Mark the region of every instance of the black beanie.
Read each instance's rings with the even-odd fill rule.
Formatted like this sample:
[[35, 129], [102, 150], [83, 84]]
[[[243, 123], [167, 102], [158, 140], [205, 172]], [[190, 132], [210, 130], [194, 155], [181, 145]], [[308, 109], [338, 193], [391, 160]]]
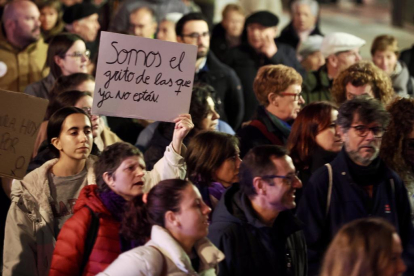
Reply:
[[274, 14], [270, 12], [266, 11], [259, 11], [252, 14], [246, 19], [245, 26], [247, 26], [252, 23], [257, 23], [265, 27], [273, 27], [277, 26], [279, 22], [279, 18]]
[[71, 24], [75, 21], [82, 19], [96, 13], [98, 13], [99, 9], [94, 5], [91, 3], [80, 3], [73, 5], [65, 9], [63, 17], [63, 21], [67, 24]]

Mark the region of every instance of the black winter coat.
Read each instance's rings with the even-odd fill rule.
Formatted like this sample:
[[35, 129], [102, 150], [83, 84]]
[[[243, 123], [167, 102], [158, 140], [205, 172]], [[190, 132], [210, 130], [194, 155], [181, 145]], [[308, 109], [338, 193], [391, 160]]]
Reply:
[[297, 215], [305, 224], [304, 232], [308, 248], [309, 268], [309, 275], [318, 275], [324, 252], [335, 235], [343, 225], [357, 219], [371, 217], [382, 217], [394, 225], [401, 238], [404, 249], [404, 259], [410, 272], [405, 275], [413, 275], [412, 266], [414, 259], [412, 254], [413, 236], [413, 226], [411, 220], [411, 210], [406, 188], [397, 174], [382, 163], [379, 170], [384, 175], [381, 182], [374, 185], [372, 198], [369, 197], [368, 193], [351, 178], [344, 151], [343, 149], [331, 163], [333, 174], [333, 181], [329, 211], [327, 215], [327, 201], [329, 178], [327, 167], [323, 166], [312, 175], [305, 188], [297, 210]]
[[227, 122], [235, 131], [241, 125], [244, 111], [244, 103], [242, 87], [239, 79], [233, 70], [226, 65], [220, 62], [211, 51], [207, 54], [206, 70], [201, 70], [195, 77], [194, 82], [202, 82], [211, 85], [215, 90], [216, 94], [221, 101], [217, 105], [220, 119]]
[[269, 227], [260, 222], [256, 216], [246, 195], [240, 192], [239, 184], [234, 184], [231, 188], [225, 192], [214, 211], [208, 237], [226, 256], [225, 260], [219, 264], [219, 276], [223, 276], [232, 275], [236, 276], [267, 275], [290, 276], [303, 276], [307, 274], [306, 246], [302, 231], [303, 224], [289, 211], [281, 212], [275, 221], [273, 226]]

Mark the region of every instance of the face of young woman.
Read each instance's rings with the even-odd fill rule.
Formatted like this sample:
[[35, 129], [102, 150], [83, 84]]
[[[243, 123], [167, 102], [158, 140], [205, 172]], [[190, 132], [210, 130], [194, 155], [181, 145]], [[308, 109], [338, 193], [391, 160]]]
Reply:
[[89, 155], [91, 151], [93, 142], [92, 132], [91, 128], [91, 124], [89, 118], [83, 114], [78, 113], [69, 115], [64, 121], [62, 125], [61, 130], [59, 137], [53, 138], [52, 141], [53, 145], [60, 151], [60, 158], [65, 157], [71, 159], [79, 160], [86, 159]]
[[338, 110], [332, 110], [331, 115], [331, 124], [324, 130], [323, 130], [316, 135], [316, 140], [317, 144], [325, 150], [333, 152], [338, 152], [341, 150], [343, 143], [339, 134], [336, 129], [336, 122], [338, 114]]
[[78, 100], [78, 101], [75, 105], [75, 107], [82, 109], [87, 113], [90, 118], [92, 122], [92, 131], [93, 137], [97, 137], [102, 132], [102, 128], [100, 126], [100, 120], [99, 116], [91, 114], [91, 110], [93, 101], [92, 97], [88, 96], [85, 96]]
[[392, 248], [391, 259], [390, 259], [387, 267], [383, 270], [383, 274], [380, 276], [399, 276], [406, 271], [406, 266], [402, 258], [402, 254], [403, 250], [400, 238], [397, 233], [393, 233], [393, 243]]
[[207, 236], [209, 223], [208, 221], [211, 210], [204, 202], [197, 188], [193, 185], [188, 185], [182, 192], [182, 199], [180, 205], [180, 211], [175, 214], [176, 219], [178, 222], [178, 226], [180, 233], [180, 237], [196, 241]]
[[41, 26], [42, 30], [47, 31], [51, 30], [56, 24], [58, 19], [58, 12], [55, 8], [47, 6], [40, 10], [40, 18]]
[[206, 118], [203, 119], [201, 123], [201, 129], [204, 130], [210, 130], [214, 131], [217, 130], [218, 120], [220, 117], [220, 116], [215, 109], [215, 104], [212, 98], [210, 97], [207, 98], [207, 103], [209, 107], [209, 111], [206, 117]]
[[232, 185], [234, 183], [238, 182], [239, 176], [239, 170], [241, 162], [241, 161], [238, 148], [236, 148], [236, 154], [233, 156], [226, 159], [215, 172], [213, 176], [213, 179], [218, 182], [220, 182], [223, 186], [228, 187]]
[[131, 156], [123, 160], [123, 161], [113, 174], [109, 177], [108, 181], [105, 181], [110, 188], [117, 194], [129, 201], [134, 197], [143, 193], [144, 183], [142, 178], [143, 178], [145, 170], [145, 166], [143, 161], [141, 157], [137, 156]]
[[87, 67], [89, 60], [89, 58], [86, 53], [87, 49], [85, 43], [81, 40], [76, 40], [73, 44], [67, 51], [64, 57], [56, 57], [55, 61], [61, 69], [62, 75], [66, 76], [75, 73], [87, 73]]

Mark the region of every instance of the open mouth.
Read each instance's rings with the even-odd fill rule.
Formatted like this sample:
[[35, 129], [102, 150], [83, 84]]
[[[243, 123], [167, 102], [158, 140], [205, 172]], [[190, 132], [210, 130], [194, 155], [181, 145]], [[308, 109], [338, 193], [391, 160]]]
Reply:
[[133, 186], [143, 186], [144, 184], [144, 182], [142, 181], [140, 181], [135, 183], [134, 182]]

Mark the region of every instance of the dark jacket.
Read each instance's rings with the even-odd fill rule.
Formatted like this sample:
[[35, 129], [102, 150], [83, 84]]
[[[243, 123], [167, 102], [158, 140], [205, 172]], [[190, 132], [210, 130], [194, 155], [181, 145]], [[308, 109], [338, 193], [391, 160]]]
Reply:
[[224, 62], [233, 68], [240, 79], [242, 84], [244, 94], [245, 112], [243, 121], [251, 120], [257, 107], [259, 104], [253, 90], [253, 84], [258, 70], [261, 66], [275, 64], [273, 65], [281, 64], [292, 67], [298, 71], [303, 76], [305, 75], [305, 71], [297, 60], [295, 50], [291, 47], [282, 43], [277, 43], [277, 53], [270, 59], [263, 55], [258, 53], [246, 43], [241, 45], [230, 50]]
[[407, 49], [401, 52], [400, 56], [400, 60], [404, 62], [407, 66], [411, 76], [414, 77], [414, 45], [409, 49]]
[[243, 158], [246, 153], [252, 148], [261, 145], [285, 145], [288, 137], [290, 133], [290, 129], [287, 129], [280, 121], [280, 125], [275, 125], [273, 121], [270, 118], [263, 106], [258, 106], [256, 113], [253, 119], [259, 121], [266, 127], [266, 131], [277, 138], [279, 139], [278, 144], [271, 141], [266, 133], [264, 133], [258, 128], [252, 124], [247, 125], [242, 128], [236, 133], [240, 140], [240, 156]]
[[400, 178], [381, 161], [380, 171], [384, 174], [382, 180], [373, 186], [373, 195], [371, 199], [368, 194], [361, 186], [357, 185], [351, 177], [344, 150], [331, 162], [333, 173], [333, 181], [329, 212], [326, 215], [329, 177], [327, 168], [323, 166], [312, 175], [304, 191], [297, 210], [297, 215], [305, 224], [304, 232], [308, 248], [309, 270], [309, 275], [318, 275], [324, 252], [330, 242], [341, 227], [345, 224], [354, 220], [373, 216], [384, 218], [395, 226], [401, 238], [404, 248], [405, 260], [413, 260], [413, 257], [408, 257], [411, 253], [409, 243], [412, 243], [413, 231], [413, 226], [411, 222], [411, 211], [406, 189]]
[[301, 230], [303, 226], [301, 222], [289, 211], [281, 212], [275, 221], [272, 227], [266, 226], [257, 218], [249, 200], [247, 196], [240, 191], [238, 184], [234, 184], [230, 189], [226, 191], [222, 198], [219, 202], [213, 214], [213, 218], [209, 231], [209, 239], [225, 254], [226, 258], [219, 265], [219, 276], [230, 275], [240, 276], [247, 275], [293, 275], [298, 276], [306, 275], [307, 268], [306, 253], [306, 244]]
[[226, 121], [234, 130], [238, 129], [242, 122], [244, 110], [244, 105], [242, 87], [239, 79], [233, 70], [218, 60], [212, 52], [210, 51], [207, 56], [207, 61], [205, 66], [195, 76], [195, 82], [202, 82], [210, 85], [214, 88], [217, 95], [221, 102], [222, 103], [218, 103], [218, 109], [221, 120]]
[[[300, 39], [293, 25], [293, 21], [291, 21], [282, 31], [280, 35], [276, 40], [278, 42], [287, 44], [295, 49], [297, 49], [298, 45], [299, 45]], [[312, 32], [308, 36], [315, 35], [319, 35], [323, 36], [322, 32], [320, 30], [318, 25], [316, 25]]]
[[231, 49], [226, 39], [226, 32], [221, 23], [217, 23], [214, 27], [212, 31], [210, 42], [210, 49], [221, 62], [224, 62], [228, 53]]
[[332, 102], [331, 89], [333, 81], [329, 80], [327, 69], [326, 65], [321, 67], [316, 71], [308, 72], [304, 80], [302, 87], [303, 97], [306, 105], [312, 102], [319, 101], [328, 101]]

